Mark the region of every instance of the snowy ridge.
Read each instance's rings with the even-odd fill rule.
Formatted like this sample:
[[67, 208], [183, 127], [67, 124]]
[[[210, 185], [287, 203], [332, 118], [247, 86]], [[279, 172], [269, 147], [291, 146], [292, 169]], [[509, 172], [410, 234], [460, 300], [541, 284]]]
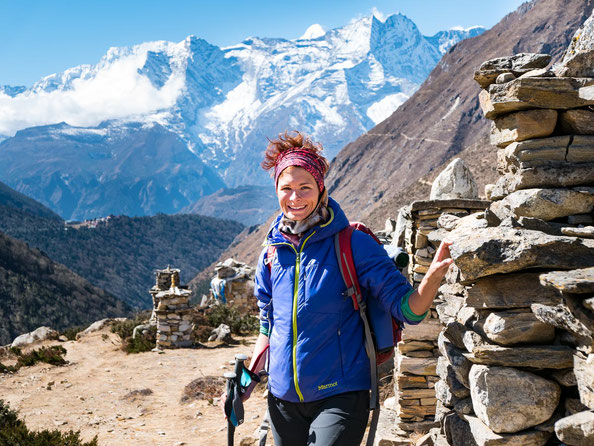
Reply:
[[[66, 122], [76, 130], [52, 126], [51, 138], [87, 138], [94, 134], [91, 130], [107, 120], [112, 133], [119, 124], [124, 133], [131, 123], [157, 124], [178, 136], [192, 152], [221, 176], [230, 188], [244, 184], [268, 184], [269, 178], [258, 166], [267, 139], [285, 130], [300, 129], [324, 143], [327, 157], [333, 158], [340, 148], [389, 116], [416, 91], [446, 50], [461, 39], [482, 33], [482, 28], [443, 31], [431, 37], [423, 36], [413, 22], [401, 13], [384, 18], [373, 15], [356, 20], [343, 27], [327, 31], [317, 24], [310, 26], [298, 40], [251, 37], [232, 47], [220, 48], [192, 35], [178, 43], [162, 41], [144, 43], [131, 47], [111, 48], [97, 65], [83, 65], [43, 78], [29, 89], [0, 87], [0, 135], [13, 135], [20, 129]], [[86, 135], [82, 127], [91, 128]]]

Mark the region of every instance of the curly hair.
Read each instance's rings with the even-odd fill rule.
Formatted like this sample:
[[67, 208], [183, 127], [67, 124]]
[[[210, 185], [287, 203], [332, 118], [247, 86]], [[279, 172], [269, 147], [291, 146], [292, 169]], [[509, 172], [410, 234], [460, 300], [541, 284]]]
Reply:
[[299, 148], [311, 151], [316, 154], [321, 161], [324, 167], [323, 172], [324, 176], [328, 172], [329, 164], [327, 160], [321, 153], [323, 149], [322, 144], [313, 141], [307, 136], [295, 130], [291, 132], [286, 131], [279, 134], [278, 138], [272, 140], [268, 139], [269, 142], [261, 166], [266, 171], [271, 171], [271, 176], [274, 176], [274, 168], [278, 158], [282, 153], [295, 148]]

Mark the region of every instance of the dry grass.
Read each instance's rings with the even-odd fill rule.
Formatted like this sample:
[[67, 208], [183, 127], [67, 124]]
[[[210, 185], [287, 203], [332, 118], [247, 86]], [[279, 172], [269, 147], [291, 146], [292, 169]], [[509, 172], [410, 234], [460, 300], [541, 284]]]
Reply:
[[197, 378], [184, 387], [184, 390], [181, 398], [181, 402], [184, 403], [195, 400], [205, 400], [212, 402], [214, 398], [219, 396], [225, 391], [225, 379], [221, 377], [206, 376], [206, 377]]

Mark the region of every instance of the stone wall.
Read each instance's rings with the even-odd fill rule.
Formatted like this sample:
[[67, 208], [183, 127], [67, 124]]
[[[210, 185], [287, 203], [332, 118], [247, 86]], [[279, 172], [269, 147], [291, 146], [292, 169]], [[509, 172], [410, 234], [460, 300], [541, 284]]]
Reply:
[[[397, 413], [396, 427], [401, 433], [417, 431], [424, 432], [435, 426], [434, 416], [436, 408], [435, 385], [439, 379], [436, 372], [438, 352], [437, 341], [442, 327], [435, 307], [442, 302], [438, 295], [425, 321], [416, 326], [407, 326], [403, 332], [403, 338], [397, 347], [394, 373], [395, 401], [394, 408]], [[405, 237], [394, 236], [393, 244], [402, 244], [409, 256], [408, 279], [417, 288], [428, 268], [444, 233], [443, 227], [449, 227], [461, 217], [483, 211], [490, 203], [476, 199], [462, 199], [458, 198], [416, 201], [401, 210], [399, 218]], [[450, 184], [442, 175], [441, 183]], [[454, 174], [446, 168], [445, 174], [449, 176]]]
[[594, 231], [592, 227], [594, 199], [594, 135], [594, 113], [587, 106], [594, 103], [588, 93], [594, 84], [593, 74], [580, 75], [579, 67], [570, 64], [574, 77], [556, 77], [556, 72], [568, 73], [561, 67], [546, 71], [550, 56], [526, 54], [484, 62], [475, 77], [484, 89], [479, 96], [486, 118], [493, 120], [491, 141], [498, 149], [500, 180], [487, 191], [494, 201], [484, 215], [464, 217], [451, 228], [452, 254], [455, 264], [440, 290], [445, 300], [437, 309], [444, 327], [438, 341], [441, 356], [436, 367], [441, 379], [436, 385], [438, 403], [436, 417], [441, 423], [441, 435], [434, 431], [434, 439], [453, 445], [487, 445], [502, 444], [535, 445], [556, 444], [581, 445], [594, 444], [593, 358], [594, 315], [591, 302], [594, 289]]

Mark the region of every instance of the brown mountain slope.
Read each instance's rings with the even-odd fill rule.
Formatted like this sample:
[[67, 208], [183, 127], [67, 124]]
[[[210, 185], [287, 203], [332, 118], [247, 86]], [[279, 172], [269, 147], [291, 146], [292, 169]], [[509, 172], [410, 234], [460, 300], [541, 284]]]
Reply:
[[[489, 124], [483, 117], [478, 104], [479, 85], [473, 80], [474, 70], [483, 62], [491, 58], [523, 52], [543, 52], [553, 54], [553, 62], [559, 59], [577, 28], [585, 21], [594, 8], [594, 0], [535, 0], [524, 4], [482, 35], [462, 41], [450, 49], [417, 92], [390, 117], [342, 149], [332, 164], [327, 182], [331, 195], [340, 203], [351, 220], [362, 220], [375, 229], [383, 228], [385, 219], [396, 214], [399, 207], [416, 199], [428, 199], [431, 182], [448, 161], [455, 156], [463, 158], [471, 169], [482, 191], [485, 184], [494, 182], [496, 178], [496, 154], [488, 139]], [[245, 230], [222, 255], [221, 259], [233, 256], [238, 260], [254, 264], [260, 251], [259, 247], [270, 222], [249, 234]]]
[[553, 62], [563, 53], [575, 31], [591, 13], [594, 3], [590, 0], [537, 0], [524, 4], [482, 35], [460, 42], [445, 55], [418, 91], [390, 117], [342, 149], [332, 165], [328, 181], [330, 193], [344, 208], [351, 219], [362, 219], [376, 227], [382, 226], [386, 217], [394, 215], [398, 208], [416, 198], [427, 198], [426, 191], [419, 187], [418, 179], [424, 177], [432, 178], [435, 172], [449, 159], [474, 145], [473, 149], [463, 155], [481, 186], [495, 178], [495, 152], [486, 139], [490, 125], [482, 116], [478, 103], [479, 86], [473, 79], [474, 70], [486, 59], [522, 52], [541, 52], [553, 54]]

